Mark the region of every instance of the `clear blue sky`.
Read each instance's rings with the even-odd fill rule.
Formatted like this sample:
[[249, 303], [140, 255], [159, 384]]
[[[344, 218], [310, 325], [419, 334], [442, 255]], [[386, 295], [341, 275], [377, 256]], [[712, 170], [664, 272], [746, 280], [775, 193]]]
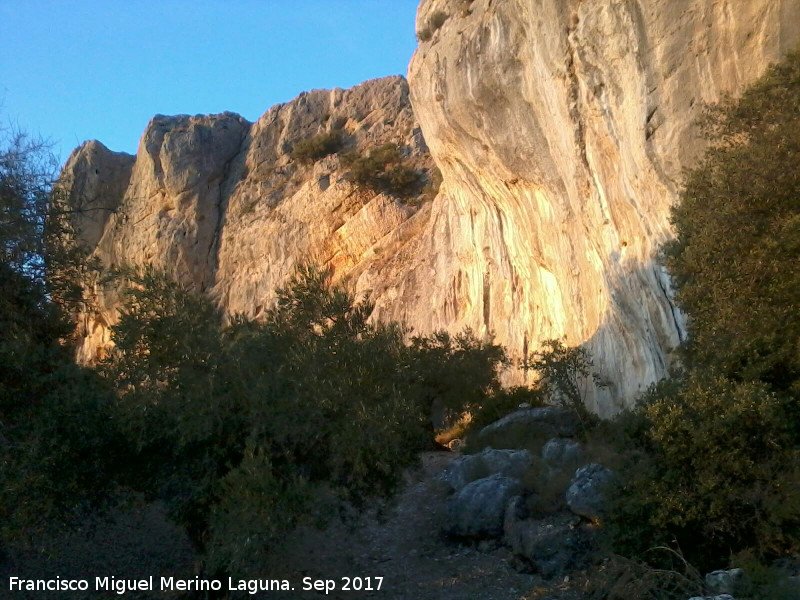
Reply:
[[62, 162], [76, 145], [87, 139], [98, 139], [112, 149], [133, 153], [148, 121], [155, 114], [236, 112], [253, 121], [274, 104], [287, 101], [302, 91], [314, 88], [348, 87], [370, 78], [405, 73], [415, 47], [414, 20], [418, 0], [48, 0], [0, 0], [0, 118], [5, 126], [11, 120], [25, 130], [51, 139]]

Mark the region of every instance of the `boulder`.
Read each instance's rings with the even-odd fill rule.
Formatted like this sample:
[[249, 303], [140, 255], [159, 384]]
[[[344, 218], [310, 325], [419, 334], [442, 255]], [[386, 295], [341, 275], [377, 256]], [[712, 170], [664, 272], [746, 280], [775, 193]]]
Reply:
[[478, 454], [462, 456], [451, 462], [442, 474], [442, 479], [457, 491], [469, 483], [496, 474], [501, 474], [518, 480], [532, 464], [532, 458], [528, 450], [500, 450], [487, 448]]
[[536, 572], [547, 578], [557, 577], [581, 565], [586, 558], [588, 546], [586, 535], [577, 527], [579, 523], [578, 519], [572, 515], [566, 514], [555, 515], [542, 520], [517, 520], [507, 514], [504, 530], [504, 540], [514, 553], [530, 562]]
[[711, 593], [716, 594], [735, 594], [743, 589], [746, 584], [746, 579], [744, 571], [740, 568], [735, 568], [728, 570], [716, 570], [707, 574], [705, 577], [706, 586]]
[[567, 490], [566, 497], [568, 506], [575, 514], [592, 519], [600, 518], [605, 513], [607, 501], [605, 492], [607, 487], [615, 478], [614, 472], [598, 463], [590, 463], [577, 470]]
[[443, 530], [452, 535], [467, 537], [499, 537], [503, 534], [504, 517], [507, 505], [510, 498], [520, 493], [522, 488], [518, 480], [499, 474], [480, 479], [467, 484], [447, 500]]
[[500, 448], [523, 448], [548, 439], [559, 436], [571, 437], [579, 431], [580, 423], [575, 412], [567, 408], [556, 406], [546, 406], [516, 411], [489, 425], [480, 430], [477, 437], [479, 445]]
[[584, 454], [583, 449], [580, 443], [574, 440], [566, 438], [551, 438], [544, 446], [542, 450], [542, 459], [552, 470], [559, 471], [578, 467], [584, 460]]
[[522, 496], [518, 495], [510, 498], [507, 503], [504, 515], [504, 522], [503, 527], [504, 537], [508, 536], [518, 522], [524, 520], [528, 515], [528, 509], [525, 500]]

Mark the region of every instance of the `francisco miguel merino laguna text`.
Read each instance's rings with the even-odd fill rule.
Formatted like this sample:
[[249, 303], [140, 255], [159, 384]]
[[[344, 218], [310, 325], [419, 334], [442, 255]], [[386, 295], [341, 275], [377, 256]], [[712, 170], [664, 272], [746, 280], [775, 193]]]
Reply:
[[[173, 577], [160, 577], [158, 581], [159, 588], [154, 588], [155, 579], [152, 575], [144, 579], [129, 579], [107, 576], [94, 578], [94, 591], [112, 592], [122, 596], [128, 592], [142, 591], [219, 591], [223, 589], [222, 581], [215, 579], [204, 579], [197, 577], [190, 579], [181, 579]], [[59, 577], [52, 579], [24, 579], [16, 577], [9, 577], [9, 591], [85, 591], [90, 589], [90, 580], [82, 579], [67, 579]], [[288, 580], [269, 579], [255, 580], [236, 580], [229, 577], [227, 591], [246, 591], [251, 594], [263, 591], [293, 590]]]

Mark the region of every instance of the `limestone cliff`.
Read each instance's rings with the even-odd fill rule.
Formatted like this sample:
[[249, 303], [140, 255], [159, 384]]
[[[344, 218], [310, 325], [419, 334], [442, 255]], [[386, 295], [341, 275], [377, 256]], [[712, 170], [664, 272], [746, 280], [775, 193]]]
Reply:
[[[387, 142], [398, 145], [406, 166], [417, 170], [422, 184], [430, 177], [433, 165], [410, 107], [407, 82], [400, 76], [366, 82], [349, 90], [314, 90], [269, 110], [253, 125], [234, 113], [206, 116], [153, 117], [142, 136], [136, 158], [111, 152], [97, 142], [87, 142], [72, 153], [61, 175], [76, 203], [89, 210], [77, 223], [82, 237], [107, 269], [130, 264], [153, 264], [194, 289], [211, 294], [228, 312], [256, 317], [273, 302], [274, 291], [291, 274], [297, 261], [311, 260], [334, 268], [337, 278], [353, 276], [373, 263], [383, 264], [393, 256], [393, 250], [424, 224], [429, 207], [420, 206], [423, 196], [402, 200], [349, 183], [341, 154], [348, 151], [366, 152]], [[109, 327], [117, 321], [118, 297], [114, 288], [96, 288], [97, 310], [80, 316], [83, 339], [78, 359], [91, 363], [110, 342]], [[343, 150], [308, 165], [292, 158], [290, 150], [298, 142], [330, 130], [342, 131]]]
[[[610, 387], [592, 398], [601, 415], [614, 411], [616, 399], [629, 401], [645, 386], [664, 375], [670, 364], [670, 352], [684, 335], [684, 320], [669, 300], [669, 280], [656, 260], [659, 246], [670, 235], [669, 206], [675, 201], [682, 168], [690, 167], [702, 148], [694, 124], [704, 103], [716, 102], [726, 93], [736, 94], [800, 41], [800, 0], [424, 0], [417, 13], [417, 29], [423, 39], [408, 68], [412, 103], [433, 156], [445, 177], [425, 234], [425, 256], [412, 269], [433, 290], [427, 303], [400, 302], [409, 321], [426, 327], [471, 325], [481, 332], [491, 330], [515, 352], [534, 349], [542, 339], [565, 336], [570, 344], [586, 344]], [[399, 316], [395, 300], [391, 314]]]
[[[409, 66], [409, 89], [402, 77], [371, 81], [349, 90], [314, 91], [271, 109], [253, 125], [233, 114], [201, 117], [154, 117], [144, 134], [135, 160], [110, 153], [97, 143], [84, 145], [71, 155], [64, 172], [74, 196], [115, 211], [87, 228], [86, 240], [106, 266], [150, 261], [215, 298], [225, 310], [259, 316], [298, 260], [309, 258], [328, 265], [376, 303], [375, 319], [401, 319], [419, 331], [470, 326], [481, 336], [490, 332], [516, 356], [535, 350], [543, 339], [565, 337], [569, 344], [586, 344], [610, 387], [592, 393], [590, 403], [600, 414], [609, 414], [668, 371], [671, 351], [684, 335], [683, 318], [669, 300], [669, 280], [656, 260], [659, 245], [670, 236], [669, 207], [676, 199], [682, 169], [692, 165], [702, 148], [694, 123], [703, 104], [740, 91], [800, 40], [800, 0], [423, 0], [416, 19], [421, 42]], [[417, 121], [444, 180], [437, 198], [418, 207], [383, 194], [367, 192], [347, 182], [340, 156], [333, 154], [308, 167], [291, 160], [292, 144], [325, 130], [343, 128], [349, 148], [365, 149], [388, 141], [397, 142], [422, 174], [432, 168]], [[116, 320], [114, 291], [99, 290], [99, 311], [84, 317], [83, 361], [108, 342], [108, 326]]]

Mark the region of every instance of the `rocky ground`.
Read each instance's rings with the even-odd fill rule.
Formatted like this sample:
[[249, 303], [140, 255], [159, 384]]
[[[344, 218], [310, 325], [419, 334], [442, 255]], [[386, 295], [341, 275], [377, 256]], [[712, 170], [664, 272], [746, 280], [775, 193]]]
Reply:
[[[343, 520], [338, 518], [324, 529], [301, 527], [288, 537], [270, 562], [269, 579], [290, 581], [293, 591], [250, 595], [244, 591], [236, 598], [379, 598], [385, 600], [682, 600], [732, 600], [722, 594], [740, 587], [741, 572], [718, 571], [703, 578], [678, 560], [676, 570], [655, 570], [603, 552], [595, 524], [603, 513], [604, 486], [613, 472], [590, 460], [581, 444], [572, 437], [576, 426], [565, 411], [549, 407], [517, 411], [478, 432], [479, 447], [490, 441], [496, 447], [514, 440], [546, 439], [547, 443], [504, 449], [485, 447], [475, 454], [441, 451], [422, 453], [419, 466], [408, 470], [400, 490], [393, 498]], [[0, 597], [5, 597], [3, 586], [11, 575], [34, 578], [64, 574], [76, 577], [123, 574], [128, 577], [170, 575], [189, 578], [195, 558], [184, 535], [166, 519], [163, 508], [153, 505], [120, 513], [115, 520], [95, 524], [93, 532], [79, 531], [53, 541], [50, 555], [19, 551], [0, 559]], [[168, 598], [164, 593], [125, 594], [135, 599]], [[308, 589], [305, 581], [327, 582], [328, 590]], [[55, 599], [83, 600], [84, 596], [47, 594]], [[37, 595], [14, 594], [22, 600], [39, 600]], [[800, 568], [786, 584], [793, 588]], [[704, 589], [712, 595], [694, 596]], [[789, 594], [775, 598], [797, 598]]]
[[[471, 598], [489, 600], [516, 600], [537, 598], [536, 588], [542, 587], [542, 580], [538, 576], [517, 572], [508, 549], [489, 542], [466, 545], [447, 539], [440, 532], [446, 498], [450, 490], [440, 477], [443, 470], [457, 455], [449, 452], [428, 452], [421, 455], [421, 469], [407, 473], [405, 487], [392, 503], [385, 507], [381, 517], [375, 509], [351, 526], [337, 525], [324, 532], [304, 531], [291, 541], [284, 555], [286, 573], [290, 580], [301, 582], [303, 577], [333, 579], [340, 583], [342, 576], [383, 577], [382, 590], [362, 593], [338, 591], [331, 594], [329, 598], [372, 597], [385, 599], [460, 600]], [[320, 593], [309, 592], [291, 595], [297, 598], [320, 598]]]

